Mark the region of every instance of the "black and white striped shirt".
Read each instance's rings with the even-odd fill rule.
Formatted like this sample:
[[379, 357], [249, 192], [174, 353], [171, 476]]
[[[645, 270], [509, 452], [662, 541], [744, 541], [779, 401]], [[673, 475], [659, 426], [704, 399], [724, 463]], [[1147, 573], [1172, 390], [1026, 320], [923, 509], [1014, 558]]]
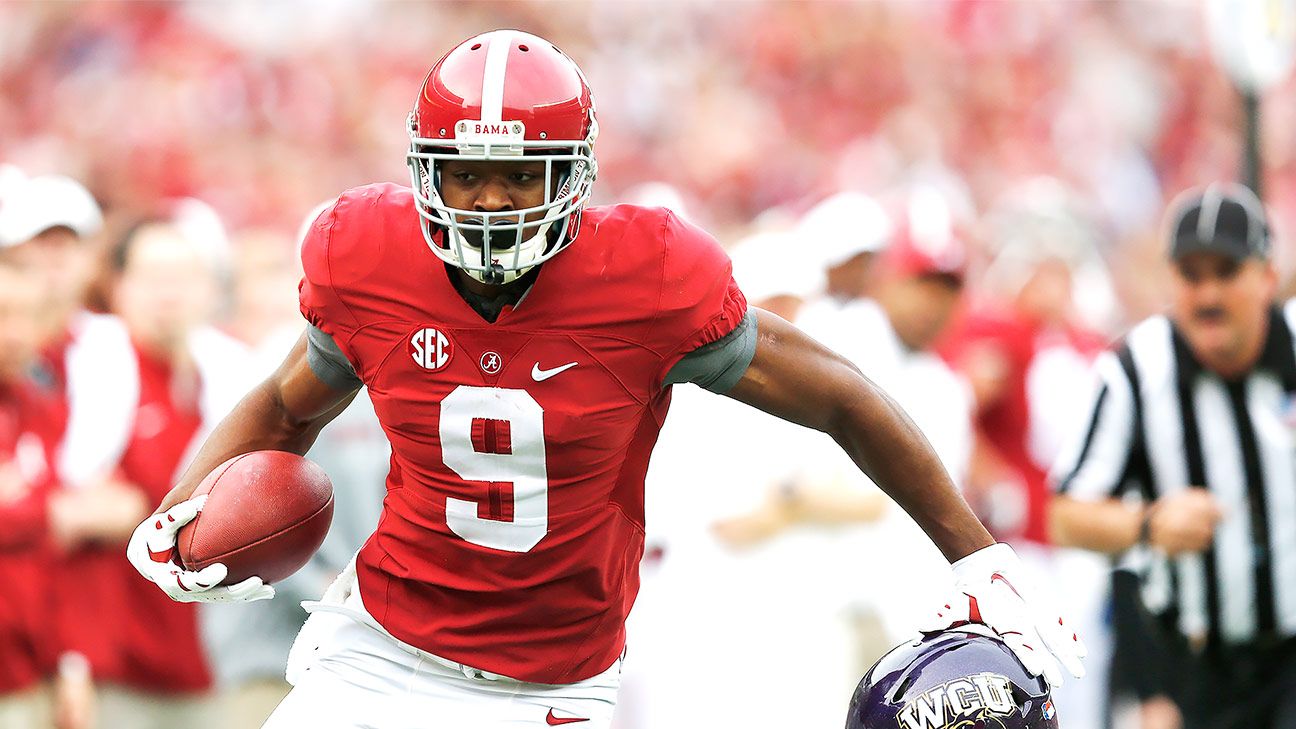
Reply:
[[1139, 498], [1148, 501], [1192, 486], [1207, 487], [1225, 512], [1208, 551], [1168, 558], [1142, 546], [1133, 557], [1145, 568], [1144, 601], [1186, 636], [1218, 646], [1257, 644], [1296, 635], [1296, 352], [1292, 345], [1296, 324], [1296, 299], [1272, 310], [1268, 338], [1260, 361], [1242, 381], [1224, 381], [1198, 364], [1182, 336], [1164, 316], [1148, 319], [1132, 330], [1121, 347], [1097, 360], [1099, 383], [1087, 429], [1057, 463], [1057, 491], [1074, 499]]

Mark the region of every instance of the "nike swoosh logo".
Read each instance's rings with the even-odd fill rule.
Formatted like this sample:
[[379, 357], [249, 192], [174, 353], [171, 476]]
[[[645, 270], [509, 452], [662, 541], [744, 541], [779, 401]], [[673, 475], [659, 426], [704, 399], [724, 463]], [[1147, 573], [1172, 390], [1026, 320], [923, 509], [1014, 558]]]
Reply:
[[571, 368], [577, 366], [578, 362], [571, 362], [561, 366], [545, 370], [540, 368], [538, 362], [533, 365], [531, 375], [534, 381], [539, 382], [546, 380]]
[[989, 580], [992, 584], [996, 581], [1001, 581], [1021, 599], [1021, 596], [1017, 589], [1013, 586], [1011, 582], [999, 572], [994, 572]]
[[555, 716], [552, 709], [550, 709], [546, 717], [546, 723], [550, 726], [555, 726], [573, 723], [590, 721], [588, 718], [570, 717], [559, 718]]

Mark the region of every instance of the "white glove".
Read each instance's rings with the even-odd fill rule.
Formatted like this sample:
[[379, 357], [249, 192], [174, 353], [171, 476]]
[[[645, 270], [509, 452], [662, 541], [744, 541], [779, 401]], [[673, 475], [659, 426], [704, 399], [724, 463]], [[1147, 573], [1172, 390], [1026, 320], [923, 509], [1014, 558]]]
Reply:
[[144, 577], [155, 583], [173, 600], [180, 602], [247, 602], [272, 598], [275, 594], [272, 586], [266, 584], [258, 577], [251, 577], [233, 586], [219, 586], [228, 573], [225, 564], [213, 564], [196, 572], [186, 570], [176, 562], [176, 536], [181, 527], [194, 519], [202, 509], [207, 499], [206, 494], [177, 504], [161, 514], [153, 514], [135, 529], [127, 546], [127, 559]]
[[1062, 667], [1078, 679], [1086, 673], [1080, 660], [1088, 653], [1083, 643], [1056, 612], [1046, 607], [1035, 592], [1031, 590], [1018, 557], [1008, 544], [997, 543], [972, 553], [954, 563], [955, 594], [922, 632], [937, 632], [971, 623], [982, 624], [994, 631], [1014, 653], [1028, 672], [1037, 676], [1042, 674], [1052, 688], [1063, 684]]

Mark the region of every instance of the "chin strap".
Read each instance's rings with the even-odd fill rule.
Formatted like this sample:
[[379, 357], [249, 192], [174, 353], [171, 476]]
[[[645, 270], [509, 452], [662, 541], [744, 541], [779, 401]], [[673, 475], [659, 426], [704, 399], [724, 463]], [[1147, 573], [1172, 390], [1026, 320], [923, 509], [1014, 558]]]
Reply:
[[[554, 245], [549, 239], [554, 227], [551, 223], [547, 223], [531, 237], [519, 244], [524, 253], [534, 250], [534, 255], [520, 256], [519, 264], [521, 267], [515, 270], [506, 269], [497, 263], [492, 264], [485, 270], [462, 269], [471, 277], [483, 283], [491, 285], [501, 285], [510, 283], [525, 275], [539, 264], [527, 262], [545, 255]], [[456, 231], [449, 233], [451, 245], [458, 244], [465, 254], [465, 259], [477, 259], [485, 263], [484, 246], [475, 246], [468, 242], [463, 235]], [[512, 248], [500, 252], [499, 259], [512, 256]], [[492, 250], [492, 258], [495, 258], [496, 251]]]

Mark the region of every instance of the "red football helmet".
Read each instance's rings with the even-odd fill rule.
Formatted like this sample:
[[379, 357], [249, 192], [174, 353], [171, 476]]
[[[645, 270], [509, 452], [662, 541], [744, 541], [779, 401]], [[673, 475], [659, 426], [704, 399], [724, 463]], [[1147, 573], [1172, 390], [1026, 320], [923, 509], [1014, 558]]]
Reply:
[[[593, 148], [598, 130], [592, 93], [577, 64], [546, 40], [517, 30], [496, 30], [465, 40], [438, 61], [427, 76], [409, 119], [410, 149], [407, 156], [417, 208], [426, 240], [436, 256], [483, 282], [495, 284], [508, 283], [563, 250], [577, 235], [582, 209], [589, 200], [597, 169]], [[440, 194], [439, 163], [445, 160], [515, 161], [522, 157], [545, 162], [546, 203], [529, 209], [486, 212], [447, 207]]]

